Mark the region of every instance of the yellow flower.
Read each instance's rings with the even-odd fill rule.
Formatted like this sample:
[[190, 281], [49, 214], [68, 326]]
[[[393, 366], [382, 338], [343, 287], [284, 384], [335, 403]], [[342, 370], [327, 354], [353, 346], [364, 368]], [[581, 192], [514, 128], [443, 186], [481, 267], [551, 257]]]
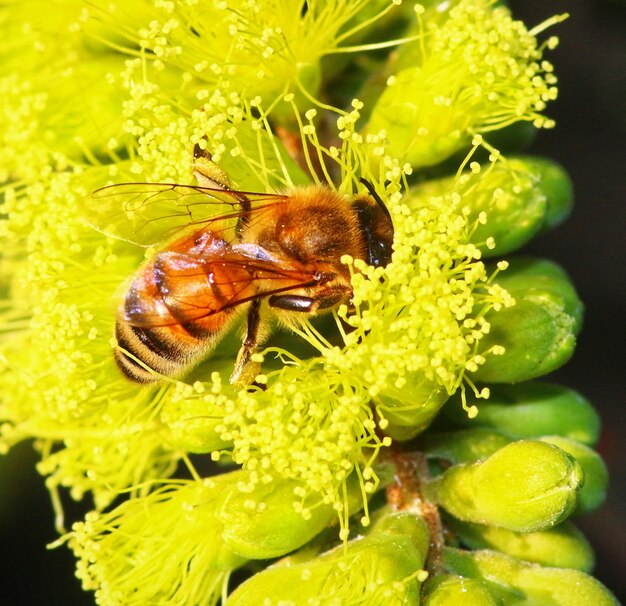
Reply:
[[[60, 2], [48, 29], [41, 1], [9, 2], [0, 11], [8, 42], [0, 56], [7, 69], [0, 82], [4, 99], [0, 140], [3, 250], [0, 283], [6, 296], [0, 309], [1, 449], [33, 437], [42, 457], [39, 469], [53, 494], [63, 486], [77, 499], [90, 495], [96, 508], [65, 537], [79, 558], [78, 575], [100, 604], [214, 604], [227, 595], [229, 574], [252, 559], [276, 558], [304, 546], [303, 558], [322, 553], [313, 537], [331, 528], [320, 541], [347, 541], [354, 524], [369, 525], [395, 472], [390, 445], [425, 432], [449, 397], [456, 393], [470, 417], [476, 416], [475, 400], [488, 397], [489, 387], [474, 384], [482, 369], [498, 377], [501, 340], [511, 344], [512, 357], [520, 356], [518, 331], [497, 324], [498, 314], [516, 303], [498, 276], [508, 262], [486, 265], [482, 256], [516, 249], [541, 228], [558, 222], [568, 204], [548, 194], [548, 170], [528, 161], [508, 161], [478, 135], [522, 119], [546, 126], [542, 106], [556, 94], [551, 68], [542, 59], [534, 34], [487, 0], [456, 2], [443, 18], [428, 20], [404, 53], [417, 52], [420, 64], [399, 70], [395, 82], [369, 108], [356, 98], [341, 108], [322, 101], [347, 62], [325, 69], [322, 59], [360, 50], [382, 50], [414, 38], [415, 29], [379, 40], [378, 25], [404, 26], [408, 11], [395, 12], [398, 1], [322, 0], [303, 3], [286, 0]], [[333, 189], [347, 198], [370, 194], [389, 210], [395, 233], [391, 263], [375, 268], [345, 254], [341, 261], [351, 274], [352, 300], [319, 319], [311, 317], [274, 336], [255, 360], [260, 368], [253, 384], [243, 389], [228, 382], [239, 346], [236, 331], [224, 338], [215, 354], [187, 374], [142, 387], [120, 374], [113, 357], [115, 309], [130, 278], [152, 253], [110, 233], [96, 218], [101, 199], [90, 194], [109, 183], [193, 183], [192, 158], [199, 147], [239, 190], [268, 193], [306, 184]], [[411, 553], [401, 577], [388, 574], [380, 588], [363, 585], [363, 595], [415, 595], [422, 580], [425, 546], [416, 551], [395, 532], [378, 544], [375, 531], [352, 551], [383, 546], [391, 554], [381, 560], [389, 567], [397, 545]], [[560, 326], [559, 338], [572, 345], [581, 307], [572, 288], [559, 270], [535, 263], [532, 276], [554, 286], [551, 322]], [[414, 169], [440, 160], [472, 141], [457, 174], [435, 182]], [[517, 316], [521, 327], [536, 307], [522, 274], [510, 278], [526, 306]], [[559, 364], [549, 333], [541, 343], [552, 357], [535, 360], [537, 369]], [[511, 237], [507, 230], [531, 206], [534, 223]], [[320, 558], [323, 579], [340, 549]], [[515, 380], [537, 376], [521, 365]], [[163, 220], [163, 241], [177, 219]], [[406, 103], [420, 107], [406, 120]], [[558, 170], [553, 182], [567, 179]]]
[[554, 48], [559, 40], [554, 36], [539, 45], [535, 36], [550, 25], [565, 17], [555, 17], [529, 31], [522, 22], [513, 19], [506, 7], [495, 6], [495, 0], [462, 0], [451, 4], [442, 23], [439, 9], [429, 11], [419, 32], [419, 40], [401, 49], [386, 87], [374, 107], [368, 126], [369, 132], [385, 131], [390, 141], [390, 152], [416, 166], [429, 166], [442, 161], [464, 146], [473, 134], [490, 132], [520, 121], [530, 121], [537, 127], [552, 127], [554, 122], [542, 115], [548, 102], [555, 99], [557, 94], [556, 80], [552, 65], [542, 57], [545, 48]]

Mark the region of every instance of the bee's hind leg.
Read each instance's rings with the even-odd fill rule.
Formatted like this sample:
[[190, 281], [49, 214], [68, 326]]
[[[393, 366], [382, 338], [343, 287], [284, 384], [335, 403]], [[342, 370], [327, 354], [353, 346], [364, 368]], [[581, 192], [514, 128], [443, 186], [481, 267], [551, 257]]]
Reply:
[[251, 205], [250, 201], [244, 194], [233, 189], [229, 178], [226, 172], [213, 162], [211, 153], [207, 149], [203, 149], [197, 143], [194, 147], [193, 164], [193, 174], [199, 186], [210, 189], [227, 191], [231, 193], [232, 198], [238, 202], [242, 211], [237, 222], [236, 232], [239, 236], [247, 224], [249, 214], [251, 210]]
[[193, 173], [196, 180], [200, 186], [214, 189], [231, 190], [231, 184], [227, 174], [218, 165], [213, 162], [211, 153], [206, 150], [201, 148], [199, 144], [194, 145]]

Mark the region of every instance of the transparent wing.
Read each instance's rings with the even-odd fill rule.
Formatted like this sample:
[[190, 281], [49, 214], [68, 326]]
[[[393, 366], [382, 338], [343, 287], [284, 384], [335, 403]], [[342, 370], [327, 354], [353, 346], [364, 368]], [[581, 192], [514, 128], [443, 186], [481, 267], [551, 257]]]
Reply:
[[232, 250], [226, 250], [221, 254], [217, 254], [209, 258], [203, 258], [169, 250], [159, 254], [137, 273], [127, 292], [119, 313], [121, 318], [133, 326], [146, 328], [164, 326], [180, 325], [205, 319], [256, 299], [315, 285], [319, 281], [315, 273], [295, 265], [287, 265], [281, 262], [256, 259]]
[[281, 194], [248, 192], [169, 183], [123, 183], [104, 187], [93, 192], [87, 202], [88, 222], [92, 227], [108, 236], [147, 247], [167, 240], [179, 230], [191, 226], [201, 226], [213, 221], [236, 219], [249, 211], [248, 206], [253, 210], [286, 200], [287, 196]]

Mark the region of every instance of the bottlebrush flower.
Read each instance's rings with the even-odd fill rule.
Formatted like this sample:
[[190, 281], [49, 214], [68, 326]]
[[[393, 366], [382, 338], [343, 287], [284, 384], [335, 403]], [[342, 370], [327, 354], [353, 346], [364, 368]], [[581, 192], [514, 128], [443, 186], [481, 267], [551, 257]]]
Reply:
[[[519, 119], [545, 126], [544, 105], [556, 95], [554, 78], [535, 36], [490, 1], [463, 0], [441, 8], [439, 16], [414, 23], [398, 2], [254, 0], [66, 2], [51, 24], [41, 19], [42, 2], [30, 0], [1, 7], [0, 19], [11, 24], [1, 58], [8, 68], [0, 83], [7, 100], [0, 132], [2, 168], [2, 336], [0, 340], [2, 448], [33, 437], [42, 456], [39, 468], [53, 493], [64, 486], [76, 500], [90, 494], [95, 508], [63, 538], [79, 557], [78, 575], [100, 604], [226, 604], [231, 572], [285, 556], [289, 558], [251, 578], [232, 594], [236, 604], [271, 601], [274, 582], [284, 583], [290, 599], [328, 597], [328, 603], [414, 599], [428, 576], [449, 579], [426, 590], [457, 586], [457, 578], [469, 578], [463, 557], [445, 549], [438, 503], [465, 523], [496, 524], [501, 516], [474, 515], [452, 492], [472, 472], [492, 485], [474, 509], [501, 513], [501, 475], [483, 472], [499, 461], [519, 475], [524, 471], [508, 454], [526, 449], [548, 454], [575, 477], [556, 516], [541, 510], [554, 486], [540, 470], [526, 482], [538, 504], [513, 531], [535, 530], [563, 520], [576, 507], [581, 474], [602, 472], [592, 450], [558, 439], [560, 428], [524, 442], [500, 436], [478, 461], [452, 461], [448, 451], [415, 455], [408, 465], [396, 446], [403, 441], [415, 448], [449, 398], [473, 419], [493, 384], [526, 381], [554, 369], [570, 356], [580, 323], [581, 303], [563, 271], [546, 261], [483, 260], [516, 250], [536, 233], [563, 220], [570, 206], [569, 181], [559, 166], [527, 158], [506, 159], [483, 137]], [[90, 194], [108, 184], [134, 182], [138, 192], [152, 182], [193, 184], [193, 150], [235, 190], [269, 193], [308, 184], [332, 189], [349, 202], [355, 196], [376, 196], [389, 212], [395, 232], [391, 262], [378, 268], [345, 254], [340, 261], [351, 276], [351, 300], [319, 318], [306, 317], [274, 335], [252, 358], [249, 386], [228, 382], [240, 344], [236, 330], [225, 337], [211, 356], [184, 375], [143, 387], [127, 380], [113, 362], [115, 309], [128, 278], [153, 254], [107, 229], [99, 217], [121, 199]], [[397, 79], [365, 105], [354, 92], [343, 105], [331, 89], [371, 50], [372, 76], [397, 66]], [[444, 178], [418, 170], [464, 148], [466, 159]], [[130, 208], [127, 234], [143, 211], [152, 230], [159, 207]], [[398, 86], [408, 69], [415, 69], [435, 87]], [[388, 49], [399, 45], [402, 61], [417, 51], [419, 67], [400, 69]], [[162, 222], [164, 247], [180, 216]], [[583, 506], [595, 506], [603, 494], [600, 481]], [[404, 123], [406, 105], [422, 107]]]

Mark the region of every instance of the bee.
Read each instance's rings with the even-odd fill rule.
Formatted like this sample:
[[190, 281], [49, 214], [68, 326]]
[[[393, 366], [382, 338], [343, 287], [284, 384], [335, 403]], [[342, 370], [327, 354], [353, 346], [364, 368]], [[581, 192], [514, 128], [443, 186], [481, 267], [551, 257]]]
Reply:
[[91, 206], [98, 219], [91, 224], [104, 234], [158, 250], [134, 273], [118, 309], [115, 330], [115, 361], [128, 380], [144, 384], [184, 374], [211, 352], [240, 316], [246, 315], [245, 334], [229, 381], [240, 386], [252, 383], [260, 368], [251, 359], [268, 333], [272, 317], [287, 327], [299, 325], [305, 318], [350, 302], [352, 295], [349, 268], [339, 260], [346, 254], [375, 266], [383, 266], [390, 262], [394, 232], [391, 215], [370, 183], [362, 180], [369, 193], [350, 197], [322, 185], [292, 187], [278, 193], [258, 193], [233, 190], [226, 175], [212, 163], [208, 154], [195, 147], [193, 170], [198, 185], [126, 183], [104, 187], [92, 193]]

